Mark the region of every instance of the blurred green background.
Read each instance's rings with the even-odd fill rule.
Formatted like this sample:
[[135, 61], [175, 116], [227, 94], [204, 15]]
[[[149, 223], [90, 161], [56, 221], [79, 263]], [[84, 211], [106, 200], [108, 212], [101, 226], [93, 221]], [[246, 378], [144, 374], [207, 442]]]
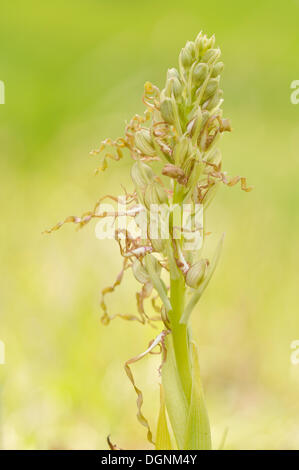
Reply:
[[[0, 78], [6, 85], [6, 104], [0, 106], [1, 178], [1, 231], [0, 338], [6, 344], [6, 365], [0, 365], [1, 401], [1, 447], [8, 449], [47, 449], [106, 448], [107, 433], [123, 448], [142, 448], [146, 446], [145, 432], [136, 419], [135, 394], [123, 370], [124, 361], [142, 351], [154, 333], [151, 329], [117, 319], [106, 329], [100, 322], [99, 296], [101, 288], [112, 283], [122, 264], [114, 241], [97, 241], [92, 224], [77, 233], [71, 225], [50, 236], [41, 235], [42, 230], [71, 214], [78, 214], [91, 208], [96, 200], [105, 193], [118, 195], [121, 183], [128, 185], [129, 156], [120, 163], [112, 163], [106, 173], [96, 177], [93, 172], [99, 161], [87, 154], [106, 136], [116, 137], [122, 134], [125, 120], [144, 110], [141, 100], [144, 81], [149, 80], [162, 87], [167, 67], [176, 66], [179, 49], [201, 29], [209, 35], [215, 32], [226, 66], [222, 82], [225, 95], [225, 115], [231, 119], [235, 131], [222, 140], [224, 165], [231, 175], [244, 174], [256, 189], [247, 195], [238, 188], [222, 188], [210, 211], [208, 223], [215, 239], [225, 230], [225, 247], [219, 268], [193, 318], [194, 334], [200, 345], [202, 369], [215, 448], [227, 426], [229, 431], [225, 448], [233, 449], [299, 449], [299, 367], [290, 363], [290, 342], [299, 338], [298, 294], [299, 234], [299, 158], [299, 107], [290, 103], [290, 83], [299, 77], [298, 0], [232, 1], [166, 1], [136, 2], [89, 0], [17, 1], [1, 3], [0, 28]], [[150, 357], [134, 367], [135, 379], [145, 392], [144, 412], [154, 426], [158, 408], [158, 358]], [[113, 312], [131, 313], [135, 310], [134, 283], [129, 276], [118, 294], [108, 300]]]

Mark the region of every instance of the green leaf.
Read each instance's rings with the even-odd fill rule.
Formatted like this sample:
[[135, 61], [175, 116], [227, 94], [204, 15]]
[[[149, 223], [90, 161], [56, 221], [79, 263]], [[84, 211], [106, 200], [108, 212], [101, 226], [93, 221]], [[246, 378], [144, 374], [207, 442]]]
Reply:
[[157, 430], [155, 449], [158, 450], [172, 450], [173, 448], [171, 443], [171, 439], [168, 427], [166, 412], [164, 392], [163, 386], [160, 384], [160, 410], [158, 419]]
[[179, 450], [183, 449], [188, 412], [188, 406], [187, 402], [178, 373], [173, 344], [173, 340], [170, 334], [165, 339], [165, 344], [167, 351], [167, 357], [162, 369], [162, 381], [165, 392], [165, 399], [167, 411], [177, 444]]
[[187, 305], [180, 320], [180, 323], [187, 324], [190, 316], [194, 308], [198, 302], [206, 288], [216, 268], [219, 261], [223, 245], [224, 237], [224, 233], [219, 242], [217, 247], [213, 258], [207, 270], [206, 275], [202, 283], [199, 287], [195, 292]]
[[197, 345], [193, 342], [191, 342], [192, 360], [192, 382], [191, 401], [188, 416], [184, 448], [186, 450], [211, 450], [211, 435], [209, 421], [207, 411], [204, 400], [204, 396], [200, 378], [200, 372]]

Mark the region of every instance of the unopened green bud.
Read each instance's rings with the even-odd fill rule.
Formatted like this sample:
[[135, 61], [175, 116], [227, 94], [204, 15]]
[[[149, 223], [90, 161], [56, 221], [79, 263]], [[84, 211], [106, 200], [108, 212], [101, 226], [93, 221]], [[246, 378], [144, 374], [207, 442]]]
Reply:
[[188, 155], [188, 153], [190, 142], [189, 138], [187, 136], [183, 135], [180, 139], [178, 143], [176, 145], [173, 152], [173, 156], [175, 163], [175, 165], [180, 166], [181, 166], [185, 159]]
[[165, 88], [161, 91], [160, 98], [161, 103], [165, 98], [171, 98], [172, 94], [172, 83], [170, 79], [166, 81], [166, 83]]
[[182, 49], [180, 54], [181, 62], [184, 68], [189, 68], [192, 63], [192, 56], [184, 49]]
[[168, 79], [167, 80], [166, 85], [164, 90], [163, 91], [166, 97], [171, 97], [172, 95], [173, 94], [176, 98], [181, 94], [182, 90], [182, 84], [180, 80], [176, 77], [172, 77]]
[[[143, 284], [147, 284], [146, 283], [151, 281], [151, 279], [144, 265], [137, 259], [135, 259], [132, 265], [132, 270], [133, 274], [137, 281]], [[161, 270], [161, 266], [157, 259], [152, 255], [148, 254], [147, 256], [151, 257], [152, 265], [156, 273], [160, 276]]]
[[194, 59], [195, 54], [195, 50], [194, 43], [189, 41], [188, 41], [185, 46], [181, 51], [180, 56], [183, 67], [188, 68], [190, 67]]
[[166, 98], [168, 97], [164, 98], [160, 105], [160, 112], [162, 116], [162, 117], [167, 123], [172, 124], [174, 123], [174, 113], [173, 106], [174, 106], [171, 98]]
[[222, 99], [223, 93], [223, 91], [222, 90], [218, 90], [212, 97], [208, 102], [206, 109], [210, 111], [214, 109], [215, 107], [219, 105], [219, 103], [223, 101]]
[[176, 98], [181, 95], [182, 91], [182, 84], [180, 80], [176, 78], [174, 78], [172, 79], [173, 83], [173, 93]]
[[211, 78], [213, 79], [210, 79], [207, 85], [202, 98], [202, 102], [204, 102], [209, 98], [213, 96], [216, 92], [218, 88], [219, 84], [219, 79], [215, 78]]
[[197, 289], [202, 282], [203, 281], [207, 266], [207, 260], [203, 259], [202, 259], [190, 267], [186, 275], [186, 283], [188, 286]]
[[144, 284], [151, 280], [150, 279], [149, 275], [146, 269], [141, 262], [137, 259], [135, 259], [132, 265], [132, 270], [133, 274], [137, 281], [143, 284]]
[[219, 62], [214, 66], [211, 76], [212, 78], [217, 77], [219, 75], [220, 75], [224, 68], [224, 64], [223, 62]]
[[167, 75], [167, 79], [174, 78], [180, 79], [180, 75], [177, 69], [175, 68], [170, 68], [169, 70], [168, 68]]
[[196, 140], [199, 134], [203, 118], [203, 114], [200, 106], [199, 106], [196, 111], [196, 113], [192, 120], [188, 123], [187, 128], [187, 130], [190, 136], [195, 138]]
[[137, 188], [144, 189], [153, 179], [155, 175], [153, 171], [150, 166], [138, 160], [132, 167], [131, 170], [131, 177], [134, 183]]
[[208, 74], [209, 68], [207, 64], [203, 63], [200, 63], [196, 65], [193, 71], [193, 79], [194, 83], [196, 86], [200, 86], [204, 81], [206, 78]]
[[211, 38], [208, 39], [207, 44], [207, 48], [213, 48], [215, 44], [215, 35], [212, 35]]
[[189, 52], [192, 57], [193, 59], [195, 55], [195, 46], [194, 42], [190, 41], [188, 41], [185, 46], [185, 49]]
[[145, 191], [144, 198], [145, 205], [146, 205], [148, 209], [150, 208], [152, 204], [168, 204], [168, 198], [166, 193], [161, 186], [157, 183], [153, 183], [149, 185], [148, 185]]
[[202, 59], [202, 61], [206, 63], [211, 62], [215, 59], [215, 58], [220, 56], [220, 49], [208, 49], [205, 53]]
[[196, 42], [196, 49], [199, 57], [200, 56], [203, 54], [205, 47], [205, 41], [203, 37], [202, 37], [197, 41]]
[[204, 53], [207, 48], [208, 42], [209, 41], [206, 36], [207, 35], [203, 35], [200, 32], [195, 41], [195, 46], [198, 56], [200, 56]]
[[156, 154], [155, 150], [152, 145], [152, 141], [150, 133], [148, 129], [142, 129], [138, 131], [137, 131], [135, 135], [135, 144], [138, 149], [145, 155], [149, 156], [153, 156]]
[[195, 47], [196, 47], [199, 41], [203, 38], [203, 34], [202, 31], [200, 31], [197, 36], [194, 42], [195, 43]]
[[196, 50], [198, 55], [200, 55], [202, 53], [204, 46], [204, 40], [202, 32], [200, 32], [197, 36], [195, 40], [195, 48]]

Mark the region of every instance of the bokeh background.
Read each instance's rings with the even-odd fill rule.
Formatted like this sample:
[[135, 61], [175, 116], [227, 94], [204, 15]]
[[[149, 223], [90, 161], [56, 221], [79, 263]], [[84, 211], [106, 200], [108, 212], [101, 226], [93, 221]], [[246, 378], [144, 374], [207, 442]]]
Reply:
[[[201, 29], [208, 34], [215, 33], [226, 65], [222, 83], [225, 94], [225, 115], [231, 119], [235, 131], [222, 140], [225, 167], [231, 175], [245, 175], [256, 190], [247, 194], [237, 188], [221, 188], [208, 217], [212, 245], [222, 232], [226, 232], [225, 247], [220, 265], [193, 318], [194, 335], [200, 344], [202, 371], [216, 449], [227, 427], [226, 449], [299, 449], [299, 367], [290, 363], [290, 342], [299, 338], [298, 292], [299, 234], [299, 158], [299, 105], [290, 104], [291, 82], [299, 77], [298, 0], [232, 1], [130, 1], [72, 0], [58, 1], [18, 0], [1, 4], [0, 27], [0, 78], [6, 84], [6, 104], [0, 106], [1, 235], [0, 338], [6, 344], [6, 365], [0, 365], [1, 403], [1, 447], [7, 449], [49, 449], [106, 448], [106, 435], [111, 433], [113, 441], [127, 449], [147, 447], [144, 430], [136, 420], [135, 394], [123, 370], [124, 361], [142, 351], [154, 333], [150, 328], [116, 319], [108, 328], [101, 325], [99, 303], [100, 289], [112, 283], [122, 264], [114, 241], [97, 241], [92, 224], [77, 233], [71, 225], [49, 236], [41, 235], [42, 231], [70, 214], [79, 214], [93, 207], [94, 202], [104, 193], [119, 194], [122, 184], [129, 185], [128, 172], [131, 163], [128, 155], [121, 163], [112, 163], [106, 173], [96, 177], [93, 171], [100, 161], [87, 155], [105, 136], [121, 136], [125, 120], [144, 109], [141, 100], [144, 81], [149, 80], [162, 87], [167, 67], [176, 66], [179, 49]], [[158, 409], [158, 359], [151, 357], [134, 366], [135, 377], [145, 394], [144, 412], [154, 427]], [[135, 283], [129, 276], [123, 287], [108, 301], [113, 312], [130, 313], [135, 309]]]

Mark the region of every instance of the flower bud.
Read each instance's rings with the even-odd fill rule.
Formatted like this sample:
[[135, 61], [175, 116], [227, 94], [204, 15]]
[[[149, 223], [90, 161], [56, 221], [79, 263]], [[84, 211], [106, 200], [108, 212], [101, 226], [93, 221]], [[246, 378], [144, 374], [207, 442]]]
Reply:
[[202, 31], [200, 31], [197, 36], [194, 42], [195, 44], [195, 48], [196, 48], [199, 41], [201, 41], [202, 37], [203, 39], [203, 35]]
[[162, 93], [167, 97], [171, 97], [172, 95], [173, 94], [176, 98], [181, 94], [182, 90], [182, 84], [180, 80], [176, 77], [172, 77], [168, 79], [167, 80], [165, 88]]
[[219, 105], [219, 103], [223, 101], [222, 99], [223, 93], [223, 91], [222, 90], [218, 90], [211, 98], [207, 103], [206, 108], [206, 109], [210, 111], [214, 109], [215, 107]]
[[190, 267], [186, 275], [186, 284], [190, 287], [194, 288], [198, 288], [202, 281], [203, 281], [207, 266], [208, 263], [206, 259], [202, 259]]
[[218, 88], [219, 84], [219, 79], [215, 78], [211, 78], [213, 79], [210, 79], [203, 94], [202, 101], [200, 102], [204, 103], [207, 99], [212, 97], [216, 92]]
[[142, 152], [142, 154], [149, 156], [153, 156], [157, 153], [156, 152], [152, 145], [152, 141], [150, 133], [148, 129], [142, 129], [138, 131], [137, 131], [135, 135], [135, 144], [138, 149]]
[[200, 86], [204, 81], [206, 78], [208, 74], [209, 69], [207, 64], [203, 63], [200, 63], [196, 65], [193, 71], [193, 81], [196, 86]]
[[194, 42], [190, 41], [188, 41], [185, 46], [185, 49], [189, 52], [192, 57], [193, 59], [195, 55], [195, 46]]
[[170, 68], [169, 70], [168, 68], [167, 75], [167, 79], [174, 78], [180, 79], [180, 75], [177, 69], [175, 68]]
[[212, 78], [217, 77], [219, 75], [220, 75], [224, 68], [224, 64], [223, 62], [219, 62], [214, 66], [211, 76]]
[[132, 266], [132, 271], [134, 276], [137, 281], [143, 284], [144, 284], [151, 280], [150, 279], [149, 275], [146, 269], [140, 261], [136, 258], [133, 263]]
[[172, 78], [173, 86], [173, 93], [175, 97], [176, 98], [181, 95], [182, 91], [182, 85], [181, 81], [177, 78]]
[[153, 204], [168, 204], [168, 199], [167, 195], [161, 186], [157, 183], [150, 183], [152, 184], [148, 185], [145, 191], [144, 198], [145, 205], [146, 205], [149, 210], [151, 206]]
[[[132, 265], [132, 270], [133, 274], [137, 281], [143, 284], [145, 284], [151, 281], [150, 277], [145, 266], [141, 263], [139, 259], [135, 259]], [[160, 275], [161, 271], [161, 266], [158, 261], [155, 257], [149, 254], [146, 256], [151, 256], [153, 263], [154, 268], [158, 275]]]
[[200, 32], [197, 36], [195, 40], [195, 48], [198, 55], [201, 55], [204, 49], [205, 40], [203, 34], [202, 36], [202, 32]]
[[212, 61], [218, 56], [220, 56], [220, 49], [208, 49], [205, 53], [202, 59], [202, 61], [207, 63]]
[[192, 56], [184, 49], [182, 49], [180, 54], [181, 62], [184, 68], [189, 68], [192, 63]]
[[180, 56], [183, 67], [188, 68], [190, 67], [194, 59], [195, 54], [195, 50], [194, 43], [189, 41], [188, 41], [185, 46], [181, 51]]
[[163, 99], [160, 104], [160, 112], [162, 117], [167, 123], [172, 124], [173, 124], [175, 119], [174, 118], [173, 103], [171, 98], [167, 98], [167, 97]]
[[207, 44], [207, 48], [213, 48], [215, 44], [215, 36], [214, 33], [211, 37], [211, 38], [208, 39]]
[[189, 122], [187, 126], [187, 130], [190, 136], [193, 137], [194, 135], [195, 140], [197, 139], [199, 134], [203, 118], [203, 114], [200, 106], [199, 106], [196, 111], [196, 113], [192, 120]]
[[152, 181], [155, 175], [153, 171], [150, 166], [138, 160], [132, 167], [131, 170], [131, 177], [136, 187], [143, 189]]
[[174, 148], [173, 154], [174, 162], [175, 160], [175, 165], [180, 166], [182, 165], [185, 159], [188, 155], [188, 153], [190, 142], [188, 138], [184, 134], [180, 139], [179, 141]]

